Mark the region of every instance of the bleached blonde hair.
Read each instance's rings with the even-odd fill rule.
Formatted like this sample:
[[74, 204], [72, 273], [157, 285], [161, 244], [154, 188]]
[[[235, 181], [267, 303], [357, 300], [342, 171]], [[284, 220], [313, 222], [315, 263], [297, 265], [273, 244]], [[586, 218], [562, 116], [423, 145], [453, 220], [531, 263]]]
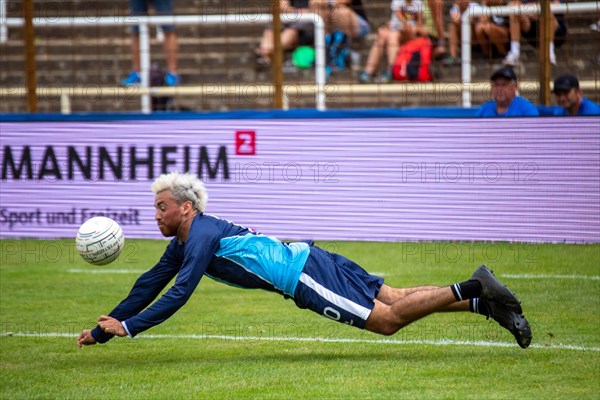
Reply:
[[171, 195], [180, 205], [187, 201], [191, 202], [193, 207], [204, 213], [208, 199], [207, 191], [204, 184], [195, 174], [188, 172], [181, 174], [177, 172], [170, 173], [161, 175], [152, 183], [151, 188], [155, 195], [166, 190], [171, 190]]

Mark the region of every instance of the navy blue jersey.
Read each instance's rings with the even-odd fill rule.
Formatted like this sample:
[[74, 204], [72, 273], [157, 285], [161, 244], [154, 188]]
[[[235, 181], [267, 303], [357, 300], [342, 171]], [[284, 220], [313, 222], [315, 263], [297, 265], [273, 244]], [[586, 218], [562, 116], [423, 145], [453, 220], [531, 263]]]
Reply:
[[[277, 292], [292, 298], [311, 248], [305, 243], [284, 243], [274, 238], [256, 233], [249, 229], [207, 214], [199, 213], [192, 222], [186, 243], [182, 243], [176, 238], [171, 241], [158, 263], [151, 269], [140, 276], [129, 294], [109, 315], [122, 322], [128, 334], [134, 336], [166, 320], [184, 305], [190, 297], [204, 275], [224, 283], [243, 288], [257, 288]], [[91, 332], [98, 343], [103, 343], [113, 337], [97, 327]], [[151, 306], [150, 304], [175, 276], [177, 277], [173, 286]]]

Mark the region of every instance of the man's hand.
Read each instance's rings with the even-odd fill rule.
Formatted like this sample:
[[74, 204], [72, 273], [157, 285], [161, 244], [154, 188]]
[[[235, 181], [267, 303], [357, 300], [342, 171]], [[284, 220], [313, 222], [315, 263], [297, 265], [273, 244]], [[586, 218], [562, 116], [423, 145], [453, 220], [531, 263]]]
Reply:
[[98, 320], [98, 324], [103, 331], [117, 336], [123, 337], [127, 335], [127, 334], [121, 323], [117, 319], [107, 316], [101, 315]]
[[87, 346], [96, 344], [96, 340], [92, 337], [91, 330], [87, 329], [89, 330], [85, 330], [78, 336], [77, 343], [77, 347], [82, 348], [83, 346]]

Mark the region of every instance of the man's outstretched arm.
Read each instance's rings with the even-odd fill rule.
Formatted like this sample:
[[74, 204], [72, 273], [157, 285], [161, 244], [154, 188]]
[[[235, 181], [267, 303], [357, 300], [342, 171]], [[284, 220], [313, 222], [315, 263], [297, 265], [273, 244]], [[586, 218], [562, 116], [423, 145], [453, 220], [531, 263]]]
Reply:
[[[136, 282], [128, 296], [110, 313], [108, 318], [117, 322], [122, 327], [119, 321], [130, 317], [137, 314], [152, 302], [160, 292], [177, 273], [180, 265], [178, 257], [174, 256], [174, 249], [175, 243], [171, 242], [160, 261], [150, 270], [141, 275]], [[100, 343], [104, 343], [111, 339], [115, 334], [112, 330], [105, 330], [99, 325], [103, 320], [101, 315], [99, 320], [99, 324], [87, 334], [85, 330], [79, 337], [77, 342], [79, 346]]]

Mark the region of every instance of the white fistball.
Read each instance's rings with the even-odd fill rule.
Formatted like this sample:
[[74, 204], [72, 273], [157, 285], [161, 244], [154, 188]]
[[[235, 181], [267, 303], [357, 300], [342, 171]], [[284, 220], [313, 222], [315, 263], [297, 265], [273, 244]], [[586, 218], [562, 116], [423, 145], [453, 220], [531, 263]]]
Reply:
[[95, 265], [105, 265], [110, 263], [117, 259], [124, 247], [124, 235], [122, 230], [118, 223], [108, 217], [94, 217], [88, 220], [81, 225], [77, 233], [76, 244], [77, 249], [82, 258], [89, 263]]

